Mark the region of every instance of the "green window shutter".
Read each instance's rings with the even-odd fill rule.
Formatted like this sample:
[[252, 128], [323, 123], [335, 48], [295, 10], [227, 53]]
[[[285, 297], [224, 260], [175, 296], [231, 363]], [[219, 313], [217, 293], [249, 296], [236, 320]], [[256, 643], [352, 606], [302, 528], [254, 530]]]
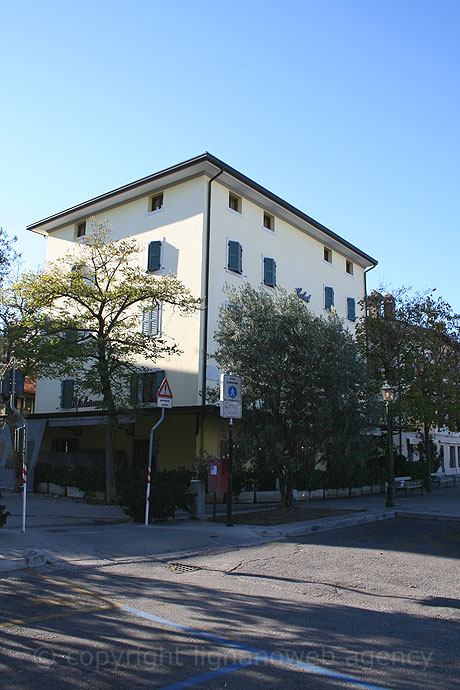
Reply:
[[264, 258], [264, 281], [263, 279], [264, 284], [268, 286], [275, 287], [276, 285], [276, 263], [274, 259], [270, 258]]
[[228, 241], [228, 269], [241, 274], [242, 272], [242, 247], [240, 243], [233, 241]]
[[130, 378], [130, 403], [135, 406], [138, 402], [139, 380], [139, 374], [132, 374]]
[[347, 300], [347, 318], [352, 321], [356, 321], [356, 306], [355, 299], [353, 298], [348, 297]]
[[161, 241], [153, 241], [149, 243], [148, 252], [148, 271], [158, 271], [161, 267]]
[[61, 382], [61, 409], [71, 409], [74, 395], [74, 388], [75, 384], [74, 380], [67, 379]]
[[334, 305], [334, 291], [332, 287], [325, 286], [327, 287], [324, 288], [325, 294], [325, 309], [330, 311], [331, 309]]
[[164, 369], [159, 371], [155, 372], [155, 397], [165, 377], [165, 373]]

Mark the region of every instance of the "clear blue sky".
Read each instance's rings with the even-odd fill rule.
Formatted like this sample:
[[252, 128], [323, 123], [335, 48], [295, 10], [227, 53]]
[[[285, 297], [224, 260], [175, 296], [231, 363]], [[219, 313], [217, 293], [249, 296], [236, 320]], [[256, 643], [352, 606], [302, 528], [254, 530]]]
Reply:
[[89, 198], [204, 152], [213, 153], [378, 259], [380, 266], [369, 274], [369, 284], [409, 285], [418, 290], [433, 286], [459, 311], [460, 88], [460, 0], [252, 0], [219, 3], [214, 0], [134, 0], [24, 1], [0, 0], [1, 31], [0, 186], [0, 224], [9, 235], [15, 235], [28, 267], [44, 261], [46, 240], [25, 231], [26, 225]]

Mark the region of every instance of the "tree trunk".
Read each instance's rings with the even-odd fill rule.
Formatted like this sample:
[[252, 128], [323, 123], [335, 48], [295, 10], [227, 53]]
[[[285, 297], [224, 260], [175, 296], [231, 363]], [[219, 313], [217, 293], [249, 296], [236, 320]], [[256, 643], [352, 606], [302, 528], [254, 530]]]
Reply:
[[430, 435], [429, 433], [430, 427], [428, 422], [425, 422], [424, 425], [425, 447], [425, 486], [427, 493], [430, 493], [432, 489], [431, 486], [431, 454]]
[[286, 476], [284, 474], [280, 474], [278, 477], [280, 488], [281, 499], [280, 506], [284, 508], [294, 508], [293, 498], [294, 480], [292, 472], [288, 472]]
[[107, 420], [105, 457], [106, 463], [106, 499], [107, 503], [114, 503], [116, 499], [115, 465], [115, 443], [117, 431], [117, 426], [109, 416]]

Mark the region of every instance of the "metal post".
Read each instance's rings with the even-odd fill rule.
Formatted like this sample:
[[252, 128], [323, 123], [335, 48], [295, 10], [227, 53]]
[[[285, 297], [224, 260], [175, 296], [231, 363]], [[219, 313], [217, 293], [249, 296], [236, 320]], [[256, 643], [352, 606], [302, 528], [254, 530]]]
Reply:
[[22, 422], [24, 431], [23, 433], [21, 453], [22, 467], [21, 473], [22, 477], [22, 488], [23, 492], [22, 511], [22, 533], [25, 533], [26, 529], [26, 513], [27, 491], [27, 448], [28, 426], [26, 421], [15, 407], [14, 396], [15, 398], [15, 388], [16, 384], [15, 379], [15, 368], [13, 364], [10, 399], [10, 406], [13, 412]]
[[227, 504], [227, 526], [233, 526], [232, 509], [232, 483], [233, 461], [233, 420], [231, 417], [229, 420], [229, 442], [228, 465], [228, 481]]
[[387, 426], [388, 440], [387, 444], [388, 460], [388, 483], [387, 492], [386, 507], [393, 507], [395, 506], [394, 469], [393, 446], [392, 420], [391, 415], [391, 402], [386, 402], [387, 410]]
[[145, 524], [147, 527], [149, 520], [149, 503], [151, 483], [151, 469], [152, 465], [153, 445], [154, 430], [161, 424], [164, 419], [165, 414], [165, 410], [163, 407], [161, 411], [161, 416], [158, 422], [152, 427], [150, 432], [149, 449], [149, 454], [147, 476], [146, 502], [145, 509]]

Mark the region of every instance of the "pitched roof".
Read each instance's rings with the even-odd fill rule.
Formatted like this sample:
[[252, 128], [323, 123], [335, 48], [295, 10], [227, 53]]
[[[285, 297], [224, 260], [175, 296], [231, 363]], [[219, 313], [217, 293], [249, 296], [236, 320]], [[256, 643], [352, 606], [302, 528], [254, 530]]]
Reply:
[[95, 197], [26, 226], [28, 230], [46, 235], [53, 230], [107, 209], [146, 195], [151, 191], [158, 188], [160, 183], [168, 186], [202, 174], [213, 176], [217, 171], [221, 171], [220, 181], [231, 185], [232, 181], [247, 189], [252, 191], [255, 195], [264, 197], [273, 205], [273, 210], [277, 207], [284, 210], [296, 218], [306, 223], [321, 234], [327, 236], [335, 243], [347, 248], [360, 257], [369, 265], [377, 266], [377, 261], [370, 256], [306, 214], [216, 157], [207, 152], [198, 156]]

